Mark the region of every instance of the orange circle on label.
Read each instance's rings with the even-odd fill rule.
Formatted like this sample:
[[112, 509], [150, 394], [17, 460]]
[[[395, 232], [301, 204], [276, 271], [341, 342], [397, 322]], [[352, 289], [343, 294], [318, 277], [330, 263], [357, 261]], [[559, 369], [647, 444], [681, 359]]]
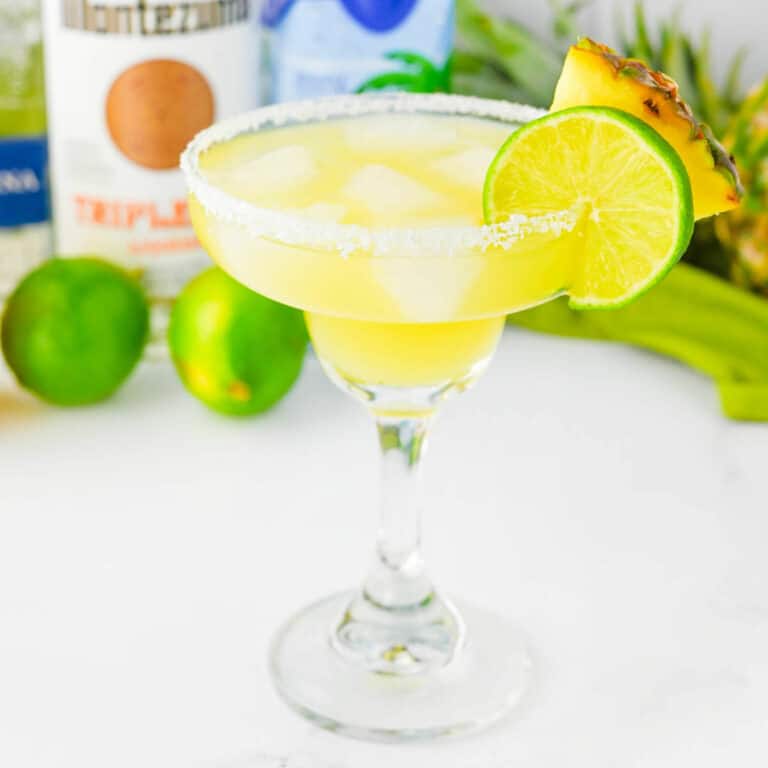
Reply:
[[164, 170], [178, 167], [180, 155], [190, 140], [201, 130], [209, 126], [214, 120], [214, 99], [212, 90], [206, 79], [197, 69], [183, 62], [167, 59], [156, 59], [142, 62], [126, 70], [113, 82], [106, 100], [106, 119], [108, 129], [113, 141], [122, 154], [138, 165], [155, 170]]

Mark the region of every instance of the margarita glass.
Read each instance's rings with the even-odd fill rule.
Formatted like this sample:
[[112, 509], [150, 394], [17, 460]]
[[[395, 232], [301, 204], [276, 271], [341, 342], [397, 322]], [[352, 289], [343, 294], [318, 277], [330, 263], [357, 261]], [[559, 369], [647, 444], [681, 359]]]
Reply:
[[521, 105], [458, 96], [389, 94], [382, 96], [353, 96], [267, 107], [217, 125], [197, 136], [183, 156], [193, 222], [202, 244], [221, 267], [251, 289], [304, 310], [315, 351], [332, 381], [365, 402], [374, 417], [382, 453], [383, 496], [375, 562], [362, 588], [323, 599], [291, 618], [274, 638], [270, 665], [277, 689], [292, 707], [324, 727], [361, 737], [393, 740], [436, 736], [475, 729], [497, 720], [519, 702], [530, 682], [531, 665], [523, 634], [498, 617], [470, 604], [450, 602], [435, 590], [420, 555], [418, 473], [430, 421], [442, 399], [469, 386], [487, 367], [508, 314], [556, 296], [568, 287], [574, 262], [562, 232], [574, 226], [568, 215], [550, 211], [528, 217], [514, 215], [502, 225], [483, 226], [482, 187], [487, 167], [510, 132], [542, 113]]

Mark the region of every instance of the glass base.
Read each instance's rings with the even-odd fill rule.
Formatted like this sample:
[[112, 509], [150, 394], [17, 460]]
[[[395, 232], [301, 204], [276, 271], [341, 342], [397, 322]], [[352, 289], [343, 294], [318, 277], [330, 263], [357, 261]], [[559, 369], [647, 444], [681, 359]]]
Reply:
[[479, 730], [495, 722], [516, 708], [530, 688], [533, 667], [523, 633], [497, 616], [474, 606], [461, 603], [457, 606], [467, 628], [466, 642], [451, 662], [440, 669], [419, 674], [399, 675], [375, 673], [351, 662], [332, 646], [330, 634], [355, 595], [347, 592], [317, 602], [291, 618], [279, 631], [273, 642], [270, 661], [273, 679], [279, 693], [293, 709], [320, 727], [360, 739], [397, 742], [449, 736]]

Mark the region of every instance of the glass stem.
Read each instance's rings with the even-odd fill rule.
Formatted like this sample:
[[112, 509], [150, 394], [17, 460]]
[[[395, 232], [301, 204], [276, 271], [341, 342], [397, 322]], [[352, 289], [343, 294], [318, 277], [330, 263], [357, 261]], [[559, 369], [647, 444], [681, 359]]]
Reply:
[[365, 595], [379, 607], [400, 609], [418, 606], [431, 598], [433, 590], [426, 573], [420, 547], [422, 503], [421, 482], [421, 457], [426, 445], [428, 429], [432, 418], [432, 414], [406, 417], [377, 414], [376, 419], [381, 455], [381, 506], [375, 564], [364, 586]]
[[463, 623], [453, 607], [436, 593], [426, 573], [420, 547], [421, 502], [420, 463], [432, 414], [428, 412], [414, 415], [375, 414], [382, 458], [382, 502], [375, 561], [361, 591], [354, 594], [332, 635], [332, 643], [337, 650], [356, 664], [368, 670], [393, 675], [411, 675], [446, 666], [451, 660], [464, 639]]

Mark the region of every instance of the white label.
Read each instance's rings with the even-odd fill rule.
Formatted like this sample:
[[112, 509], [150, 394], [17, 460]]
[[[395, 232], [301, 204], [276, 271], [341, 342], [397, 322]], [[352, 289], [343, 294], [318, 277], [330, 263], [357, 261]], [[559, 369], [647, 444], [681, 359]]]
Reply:
[[[247, 110], [255, 105], [257, 55], [249, 21], [231, 17], [205, 30], [163, 34], [121, 30], [105, 33], [75, 29], [71, 18], [64, 23], [63, 11], [72, 11], [70, 0], [45, 0], [47, 82], [52, 190], [56, 251], [63, 255], [93, 254], [109, 258], [128, 267], [161, 272], [190, 272], [207, 261], [189, 224], [184, 180], [178, 168], [179, 155], [189, 140], [210, 123]], [[176, 4], [177, 14], [163, 15], [166, 24], [202, 17], [177, 10], [195, 3]], [[77, 6], [106, 8], [110, 3], [79, 0]], [[150, 282], [182, 282], [169, 275]], [[142, 3], [145, 14], [153, 4]], [[155, 29], [157, 18], [146, 28]], [[121, 8], [135, 4], [122, 1]]]
[[65, 27], [106, 34], [127, 34], [152, 35], [183, 34], [237, 24], [249, 20], [250, 0], [187, 0], [180, 2], [169, 3], [164, 0], [155, 0], [127, 3], [122, 0], [61, 0], [63, 11], [63, 23]]

